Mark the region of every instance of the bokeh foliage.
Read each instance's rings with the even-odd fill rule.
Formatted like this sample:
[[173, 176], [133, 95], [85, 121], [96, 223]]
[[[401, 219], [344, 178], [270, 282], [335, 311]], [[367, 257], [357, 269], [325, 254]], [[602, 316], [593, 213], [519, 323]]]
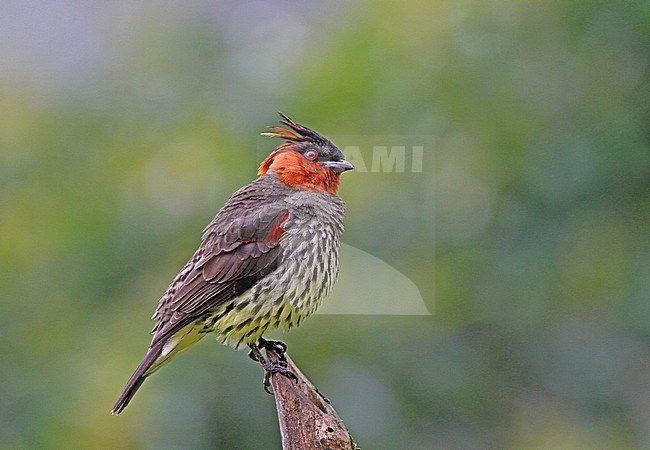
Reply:
[[[344, 135], [346, 143], [381, 135], [411, 143], [426, 139], [423, 173], [346, 173], [341, 192], [348, 205], [345, 242], [380, 258], [416, 282], [433, 316], [315, 316], [283, 338], [303, 370], [330, 397], [362, 448], [637, 448], [650, 446], [650, 88], [649, 84], [650, 8], [645, 1], [609, 2], [587, 1], [282, 2], [273, 7], [261, 2], [144, 2], [138, 3], [8, 2], [0, 19], [0, 331], [3, 347], [0, 369], [0, 448], [271, 448], [280, 446], [273, 403], [260, 387], [261, 372], [245, 355], [204, 340], [151, 378], [122, 417], [110, 417], [110, 406], [148, 345], [149, 317], [159, 296], [196, 245], [202, 229], [232, 192], [255, 176], [257, 163], [274, 143], [257, 137], [264, 126], [275, 122], [277, 109], [333, 138]], [[360, 280], [350, 302], [373, 280]]]

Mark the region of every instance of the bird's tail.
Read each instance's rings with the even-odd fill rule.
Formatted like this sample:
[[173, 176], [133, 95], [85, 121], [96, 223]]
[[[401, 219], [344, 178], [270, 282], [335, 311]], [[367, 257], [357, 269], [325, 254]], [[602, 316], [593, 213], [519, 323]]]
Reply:
[[146, 355], [128, 381], [126, 385], [112, 409], [112, 413], [116, 415], [123, 411], [147, 377], [167, 362], [176, 354], [180, 353], [205, 336], [205, 333], [201, 333], [201, 327], [198, 327], [191, 323], [167, 339], [154, 340], [154, 344], [150, 348]]
[[131, 376], [112, 409], [112, 414], [118, 415], [123, 411], [145, 380], [157, 367], [151, 368], [158, 359], [162, 350], [164, 342], [159, 342], [150, 348], [144, 358]]

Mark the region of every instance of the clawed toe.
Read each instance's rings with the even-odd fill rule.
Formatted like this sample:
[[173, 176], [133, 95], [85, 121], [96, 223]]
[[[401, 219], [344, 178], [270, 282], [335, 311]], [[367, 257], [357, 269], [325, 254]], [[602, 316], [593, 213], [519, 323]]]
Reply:
[[[251, 351], [247, 354], [251, 359], [260, 363], [264, 369], [265, 372], [263, 382], [264, 390], [271, 395], [274, 393], [270, 390], [270, 381], [272, 373], [279, 373], [297, 382], [298, 378], [293, 372], [287, 368], [288, 364], [284, 355], [287, 349], [287, 345], [280, 341], [271, 341], [260, 338], [258, 345], [250, 345]], [[277, 353], [279, 357], [278, 361], [271, 362], [263, 356], [260, 350], [262, 348]]]
[[273, 395], [273, 393], [270, 389], [270, 378], [273, 373], [278, 373], [297, 382], [298, 378], [291, 370], [287, 369], [287, 365], [286, 361], [278, 361], [274, 363], [270, 363], [264, 367], [265, 371], [264, 382], [264, 390], [269, 394]]
[[259, 338], [259, 348], [264, 348], [267, 350], [273, 351], [282, 357], [287, 351], [287, 346], [284, 342], [275, 340], [267, 340], [263, 338]]

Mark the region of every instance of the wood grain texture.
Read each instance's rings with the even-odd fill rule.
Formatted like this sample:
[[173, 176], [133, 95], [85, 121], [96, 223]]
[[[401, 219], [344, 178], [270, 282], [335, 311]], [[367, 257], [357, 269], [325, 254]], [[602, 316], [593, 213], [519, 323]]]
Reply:
[[[288, 368], [299, 378], [296, 382], [280, 374], [273, 374], [271, 378], [279, 421], [283, 450], [345, 450], [358, 449], [344, 424], [330, 403], [295, 365], [289, 356], [285, 354]], [[275, 352], [267, 350], [266, 354], [269, 361], [276, 361], [280, 358]]]

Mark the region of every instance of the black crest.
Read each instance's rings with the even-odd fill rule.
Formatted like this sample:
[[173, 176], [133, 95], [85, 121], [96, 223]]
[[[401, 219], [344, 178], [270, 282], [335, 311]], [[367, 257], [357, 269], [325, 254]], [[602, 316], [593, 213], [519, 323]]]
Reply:
[[325, 147], [330, 146], [335, 147], [330, 141], [311, 129], [302, 125], [296, 123], [282, 113], [278, 113], [282, 118], [281, 123], [288, 128], [286, 128], [279, 126], [271, 126], [267, 127], [271, 132], [262, 133], [263, 136], [275, 137], [279, 137], [286, 140], [298, 143], [301, 142], [310, 142]]

